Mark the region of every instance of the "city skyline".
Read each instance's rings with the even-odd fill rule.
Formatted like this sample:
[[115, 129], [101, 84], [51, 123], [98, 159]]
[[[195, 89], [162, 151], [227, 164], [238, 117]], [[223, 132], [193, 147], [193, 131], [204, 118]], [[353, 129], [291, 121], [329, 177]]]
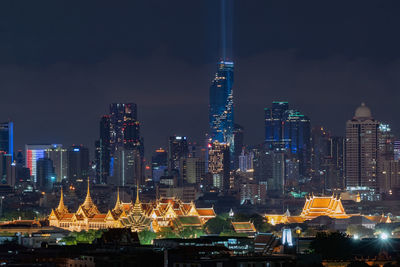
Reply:
[[[64, 11], [54, 3], [59, 19], [35, 6], [30, 6], [36, 13], [53, 20], [54, 29], [58, 30], [51, 39], [39, 37], [55, 31], [49, 26], [44, 26], [42, 21], [32, 20], [35, 27], [29, 31], [22, 18], [17, 24], [13, 18], [20, 16], [13, 8], [3, 17], [12, 26], [5, 27], [8, 36], [5, 40], [14, 50], [2, 50], [1, 76], [2, 86], [7, 92], [2, 99], [0, 110], [2, 122], [10, 119], [15, 122], [15, 148], [22, 149], [26, 143], [43, 143], [84, 144], [93, 150], [93, 142], [97, 137], [97, 122], [111, 102], [135, 102], [138, 106], [138, 116], [148, 152], [165, 145], [168, 136], [175, 134], [187, 136], [194, 140], [200, 141], [207, 129], [208, 88], [215, 72], [215, 63], [219, 58], [217, 31], [219, 7], [211, 1], [194, 4], [183, 4], [193, 16], [178, 14], [173, 9], [184, 2], [179, 2], [163, 7], [168, 13], [189, 21], [193, 31], [188, 31], [188, 26], [175, 27], [169, 34], [162, 34], [156, 39], [145, 30], [127, 27], [136, 21], [123, 12], [116, 20], [113, 11], [100, 25], [93, 39], [102, 45], [90, 51], [90, 39], [85, 37], [99, 21], [101, 6], [93, 9], [92, 19], [87, 28], [78, 29], [73, 22], [65, 17], [68, 7]], [[273, 101], [289, 101], [294, 108], [301, 110], [310, 117], [313, 125], [321, 124], [336, 135], [344, 135], [345, 123], [359, 104], [364, 101], [374, 112], [376, 118], [390, 124], [394, 132], [398, 134], [400, 128], [395, 115], [398, 79], [396, 75], [398, 68], [397, 36], [385, 33], [392, 30], [398, 19], [392, 12], [398, 3], [391, 3], [392, 7], [376, 11], [379, 4], [371, 2], [365, 3], [365, 12], [351, 14], [339, 9], [345, 2], [337, 2], [331, 11], [317, 4], [308, 10], [306, 5], [297, 4], [298, 11], [288, 11], [283, 4], [266, 4], [261, 2], [254, 6], [236, 2], [234, 25], [235, 99], [235, 121], [244, 127], [246, 143], [260, 143], [263, 139], [263, 108]], [[308, 27], [307, 21], [297, 19], [300, 12], [311, 19], [322, 19], [321, 26]], [[118, 28], [116, 43], [110, 43], [108, 27]], [[149, 27], [157, 33], [165, 29], [158, 18]], [[149, 6], [143, 5], [139, 19], [145, 16], [152, 17]], [[176, 21], [166, 18], [165, 13], [161, 13], [164, 25], [177, 26]], [[27, 38], [34, 43], [29, 48], [22, 42], [14, 43], [21, 38]], [[379, 97], [381, 93], [392, 96], [382, 105]], [[16, 108], [16, 103], [30, 110], [30, 116]], [[353, 22], [350, 30], [339, 16]], [[69, 41], [69, 48], [62, 42], [64, 34]], [[352, 3], [347, 9], [351, 10], [357, 8], [357, 3]], [[144, 53], [139, 54], [134, 51], [139, 48], [143, 48]], [[75, 41], [79, 36], [83, 38], [80, 45]], [[132, 30], [137, 30], [137, 37], [130, 35]], [[75, 16], [84, 19], [86, 14], [75, 14]], [[65, 23], [74, 30], [67, 32]], [[123, 7], [127, 9], [134, 7], [134, 3]], [[93, 7], [86, 3], [83, 10]], [[357, 37], [350, 36], [353, 31], [358, 33]], [[135, 44], [136, 37], [144, 41]], [[376, 23], [376, 28], [371, 28], [371, 23]], [[32, 30], [32, 37], [25, 34]], [[149, 42], [159, 44], [146, 46]]]

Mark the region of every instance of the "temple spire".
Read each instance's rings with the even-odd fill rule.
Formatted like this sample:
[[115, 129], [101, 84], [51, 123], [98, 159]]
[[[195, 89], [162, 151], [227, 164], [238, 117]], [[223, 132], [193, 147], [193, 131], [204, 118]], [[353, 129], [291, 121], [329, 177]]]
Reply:
[[116, 203], [114, 209], [115, 210], [117, 210], [119, 207], [121, 203], [120, 199], [119, 188], [118, 186], [117, 189], [117, 198]]
[[81, 205], [86, 206], [90, 206], [94, 205], [90, 195], [90, 181], [88, 177], [87, 182], [87, 193], [84, 203]]
[[63, 195], [63, 189], [61, 186], [61, 194], [59, 204], [56, 210], [59, 212], [68, 212], [68, 211], [65, 205], [64, 206]]
[[140, 203], [139, 196], [139, 179], [137, 179], [137, 186], [136, 199], [135, 204], [138, 203]]

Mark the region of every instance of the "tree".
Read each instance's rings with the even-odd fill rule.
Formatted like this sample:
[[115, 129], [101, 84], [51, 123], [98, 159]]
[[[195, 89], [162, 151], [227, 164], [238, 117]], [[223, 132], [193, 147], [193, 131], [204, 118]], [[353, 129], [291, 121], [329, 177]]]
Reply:
[[320, 232], [316, 235], [315, 239], [311, 242], [310, 247], [316, 254], [320, 254], [323, 259], [346, 259], [350, 257], [352, 249], [351, 240], [348, 236], [342, 233], [338, 232], [327, 233], [325, 232]]
[[224, 231], [229, 230], [231, 227], [230, 223], [228, 220], [224, 220], [224, 219], [218, 216], [216, 217], [211, 219], [206, 222], [205, 227], [206, 231], [210, 234], [219, 234]]
[[179, 236], [170, 228], [163, 228], [162, 230], [157, 233], [157, 237], [160, 238], [178, 238]]
[[360, 237], [366, 237], [373, 236], [374, 232], [373, 230], [365, 227], [361, 225], [349, 225], [347, 228], [346, 232], [347, 234], [352, 236], [357, 235]]
[[143, 245], [148, 245], [152, 244], [152, 242], [156, 237], [157, 239], [157, 234], [149, 230], [144, 230], [138, 233], [138, 234], [140, 242]]

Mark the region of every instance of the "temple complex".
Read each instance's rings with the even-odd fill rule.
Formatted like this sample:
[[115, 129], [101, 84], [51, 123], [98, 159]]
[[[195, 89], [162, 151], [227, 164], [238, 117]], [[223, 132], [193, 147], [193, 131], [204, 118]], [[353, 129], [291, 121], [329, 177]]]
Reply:
[[149, 203], [142, 203], [139, 198], [139, 193], [137, 193], [135, 204], [131, 202], [125, 203], [120, 200], [118, 191], [116, 203], [113, 209], [104, 214], [100, 212], [92, 200], [90, 193], [89, 181], [86, 198], [75, 213], [70, 213], [68, 209], [64, 204], [62, 190], [59, 204], [57, 208], [52, 210], [48, 218], [50, 226], [54, 226], [73, 231], [77, 231], [94, 229], [119, 228], [129, 228], [133, 231], [151, 230], [157, 232], [164, 228], [181, 229], [184, 227], [201, 227], [210, 219], [216, 216], [213, 208], [197, 208], [193, 202], [185, 203], [175, 197], [169, 198], [162, 198]]
[[328, 216], [332, 218], [341, 219], [349, 218], [344, 209], [339, 196], [331, 195], [333, 196], [306, 196], [306, 200], [300, 216], [292, 216], [288, 210], [283, 214], [268, 214], [264, 216], [268, 219], [268, 222], [274, 225], [276, 224], [301, 223], [307, 220], [310, 220], [320, 216]]

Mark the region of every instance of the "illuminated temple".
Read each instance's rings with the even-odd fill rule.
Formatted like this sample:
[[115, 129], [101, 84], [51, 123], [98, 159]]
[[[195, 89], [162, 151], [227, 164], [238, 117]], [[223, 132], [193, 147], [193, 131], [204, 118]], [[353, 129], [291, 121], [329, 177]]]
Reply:
[[64, 204], [62, 190], [59, 204], [57, 208], [52, 210], [48, 218], [50, 226], [54, 226], [73, 231], [77, 231], [93, 229], [120, 228], [130, 228], [134, 231], [151, 230], [157, 232], [164, 228], [180, 229], [184, 227], [201, 227], [210, 219], [216, 216], [213, 208], [197, 208], [193, 202], [185, 203], [176, 198], [162, 198], [150, 203], [142, 203], [139, 198], [139, 194], [137, 193], [135, 204], [131, 202], [125, 203], [120, 200], [118, 191], [116, 203], [114, 208], [106, 213], [101, 213], [92, 200], [90, 193], [89, 182], [86, 198], [75, 213], [70, 213], [68, 209]]
[[264, 216], [268, 219], [268, 222], [274, 225], [276, 224], [299, 223], [316, 218], [320, 216], [328, 216], [332, 218], [339, 219], [345, 219], [350, 217], [350, 215], [346, 214], [339, 196], [331, 195], [333, 196], [307, 196], [304, 206], [300, 215], [298, 216], [291, 216], [288, 210], [283, 214], [278, 215], [274, 214], [268, 214]]

